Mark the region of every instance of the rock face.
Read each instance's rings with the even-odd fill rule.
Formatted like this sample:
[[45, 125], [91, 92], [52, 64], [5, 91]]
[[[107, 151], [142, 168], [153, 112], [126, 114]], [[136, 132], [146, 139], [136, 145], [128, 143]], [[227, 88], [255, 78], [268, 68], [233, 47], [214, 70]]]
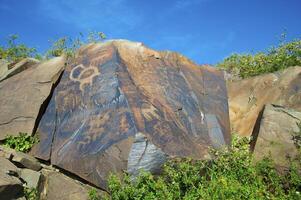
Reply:
[[301, 112], [274, 105], [266, 105], [263, 113], [261, 117], [257, 121], [254, 131], [252, 135], [254, 139], [251, 145], [251, 149], [253, 150], [253, 154], [256, 160], [261, 160], [263, 157], [267, 156], [273, 159], [276, 165], [280, 167], [288, 167], [289, 165], [287, 157], [295, 158], [298, 152], [294, 139], [295, 134], [301, 131], [297, 124], [301, 122]]
[[6, 79], [31, 67], [40, 62], [37, 60], [33, 58], [24, 58], [19, 62], [14, 65], [9, 69], [7, 67], [7, 71], [0, 75], [0, 82]]
[[62, 57], [58, 57], [40, 64], [32, 67], [7, 79], [0, 82], [0, 89], [1, 93], [0, 98], [0, 106], [1, 110], [0, 115], [0, 140], [4, 139], [6, 135], [18, 135], [19, 132], [25, 132], [31, 134], [35, 127], [36, 120], [39, 120], [39, 114], [43, 109], [43, 103], [47, 101], [54, 83], [57, 81], [62, 71], [65, 64], [65, 59]]
[[291, 67], [283, 71], [262, 75], [238, 81], [228, 83], [229, 107], [231, 127], [233, 132], [236, 132], [243, 136], [250, 136], [253, 130], [258, 115], [263, 108], [265, 104], [273, 104], [280, 105], [300, 111], [301, 111], [301, 67]]
[[140, 43], [118, 40], [120, 41], [111, 41], [101, 44], [92, 44], [80, 49], [74, 61], [66, 67], [61, 80], [55, 90], [47, 109], [40, 122], [37, 132], [41, 142], [33, 148], [32, 152], [36, 157], [46, 160], [79, 176], [100, 187], [105, 188], [108, 175], [112, 172], [120, 173], [125, 170], [135, 175], [138, 169], [143, 168], [152, 172], [156, 172], [168, 157], [189, 157], [201, 159], [207, 156], [209, 146], [219, 147], [230, 143], [229, 118], [228, 114], [227, 93], [222, 73], [213, 68], [207, 67], [201, 68], [179, 54], [170, 52], [157, 52], [145, 47]]

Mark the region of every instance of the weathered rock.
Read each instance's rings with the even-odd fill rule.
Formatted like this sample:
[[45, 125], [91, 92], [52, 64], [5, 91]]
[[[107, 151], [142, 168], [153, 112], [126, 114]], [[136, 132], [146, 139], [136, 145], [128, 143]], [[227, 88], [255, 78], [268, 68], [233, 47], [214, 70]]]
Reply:
[[43, 200], [88, 200], [88, 197], [89, 191], [93, 188], [91, 187], [83, 184], [64, 175], [60, 173], [46, 170], [43, 169], [42, 172], [44, 178], [43, 184], [43, 188], [40, 194], [40, 199]]
[[32, 58], [25, 58], [23, 59], [14, 65], [4, 73], [0, 76], [0, 82], [6, 79], [31, 67], [40, 62], [39, 60]]
[[29, 188], [34, 188], [38, 189], [38, 188], [40, 181], [41, 174], [42, 173], [38, 172], [28, 169], [24, 168], [26, 169], [21, 169], [19, 175], [20, 178], [26, 182], [26, 186]]
[[27, 154], [20, 152], [14, 150], [3, 146], [0, 146], [0, 156], [5, 157], [9, 159], [13, 162], [23, 167], [37, 171], [39, 171], [41, 168], [41, 164], [33, 157]]
[[0, 59], [0, 79], [8, 70], [8, 62], [6, 60], [2, 59]]
[[0, 140], [4, 139], [6, 135], [18, 135], [19, 132], [25, 132], [31, 134], [35, 127], [35, 123], [40, 119], [39, 113], [43, 113], [43, 103], [46, 103], [54, 84], [58, 79], [65, 65], [65, 59], [62, 57], [58, 57], [32, 67], [5, 80], [0, 83], [0, 89], [1, 93], [0, 98], [0, 106], [1, 110], [0, 115]]
[[273, 104], [280, 105], [300, 111], [301, 111], [301, 67], [291, 67], [286, 70], [245, 79], [240, 81], [228, 82], [229, 107], [231, 127], [233, 132], [235, 132], [243, 136], [250, 136], [253, 130], [258, 115], [265, 104]]
[[23, 189], [21, 181], [16, 177], [10, 175], [8, 174], [13, 172], [17, 173], [17, 167], [8, 160], [2, 157], [0, 157], [0, 199], [6, 200], [13, 199], [20, 197], [23, 195]]
[[52, 161], [51, 163], [72, 172], [98, 186], [105, 188], [107, 176], [112, 172], [122, 173], [125, 169], [134, 175], [142, 168], [156, 173], [168, 157], [192, 157], [200, 160], [208, 155], [208, 147], [219, 147], [230, 143], [229, 123], [226, 86], [223, 77], [223, 73], [213, 68], [207, 67], [201, 68], [179, 54], [170, 52], [157, 52], [145, 47], [140, 43], [125, 41], [111, 41], [106, 43], [89, 45], [81, 49], [73, 63], [67, 66], [60, 82], [56, 89], [37, 130], [41, 142], [33, 149], [33, 153], [39, 158]]
[[288, 158], [294, 159], [298, 154], [298, 150], [295, 143], [294, 138], [295, 134], [301, 131], [296, 123], [301, 123], [301, 112], [274, 105], [266, 105], [262, 115], [257, 121], [254, 131], [252, 135], [253, 139], [253, 143], [251, 144], [251, 148], [253, 151], [254, 157], [257, 161], [264, 157], [268, 157], [273, 159], [278, 167], [288, 167], [289, 165]]

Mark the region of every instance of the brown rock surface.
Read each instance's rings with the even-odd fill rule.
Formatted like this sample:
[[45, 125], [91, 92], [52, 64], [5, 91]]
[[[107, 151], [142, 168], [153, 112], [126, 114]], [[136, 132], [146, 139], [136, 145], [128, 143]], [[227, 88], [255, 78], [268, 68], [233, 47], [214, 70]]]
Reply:
[[32, 58], [25, 58], [15, 64], [9, 69], [4, 73], [1, 75], [0, 76], [0, 82], [6, 79], [23, 71], [31, 67], [40, 62], [39, 60]]
[[7, 199], [15, 199], [19, 197], [23, 196], [23, 191], [22, 182], [16, 177], [9, 175], [9, 172], [12, 172], [17, 174], [17, 167], [8, 160], [6, 158], [0, 157], [0, 199], [6, 200]]
[[10, 160], [14, 163], [16, 163], [16, 165], [37, 171], [41, 169], [41, 164], [35, 158], [30, 155], [26, 154], [22, 152], [19, 152], [13, 149], [11, 149], [1, 145], [0, 148], [0, 156], [5, 157]]
[[230, 140], [227, 92], [222, 73], [214, 68], [206, 67], [201, 68], [179, 54], [170, 52], [159, 52], [146, 48], [142, 44], [121, 40], [119, 41], [111, 41], [101, 44], [94, 44], [81, 48], [73, 62], [67, 66], [60, 82], [56, 89], [44, 115], [41, 120], [37, 131], [41, 142], [33, 148], [33, 153], [39, 158], [44, 159], [79, 176], [100, 187], [105, 188], [108, 175], [112, 172], [122, 173], [125, 169], [134, 175], [141, 168], [153, 172], [157, 172], [168, 157], [192, 157], [198, 159], [205, 158], [208, 154], [208, 147], [218, 147], [229, 144]]
[[235, 132], [243, 136], [250, 136], [253, 130], [258, 115], [265, 104], [273, 104], [280, 105], [300, 111], [301, 111], [301, 67], [291, 67], [281, 72], [271, 73], [245, 79], [240, 81], [230, 82], [228, 84], [229, 105], [230, 121], [232, 132]]
[[263, 112], [262, 117], [258, 120], [255, 130], [252, 135], [254, 139], [251, 147], [255, 159], [258, 160], [262, 159], [263, 157], [267, 157], [272, 158], [277, 166], [282, 167], [289, 167], [288, 157], [294, 159], [298, 154], [298, 150], [294, 140], [294, 136], [301, 131], [297, 124], [301, 122], [301, 113], [294, 110], [274, 105], [266, 105]]
[[4, 139], [6, 135], [16, 135], [20, 132], [32, 133], [42, 105], [50, 95], [53, 84], [57, 81], [62, 71], [65, 64], [65, 59], [62, 57], [58, 57], [32, 67], [5, 80], [0, 83], [0, 106], [1, 110], [0, 115], [0, 140]]
[[40, 194], [40, 199], [43, 200], [89, 200], [88, 196], [89, 192], [92, 188], [92, 187], [81, 183], [68, 177], [63, 174], [56, 172], [45, 170], [43, 168], [42, 172], [43, 176], [42, 190]]

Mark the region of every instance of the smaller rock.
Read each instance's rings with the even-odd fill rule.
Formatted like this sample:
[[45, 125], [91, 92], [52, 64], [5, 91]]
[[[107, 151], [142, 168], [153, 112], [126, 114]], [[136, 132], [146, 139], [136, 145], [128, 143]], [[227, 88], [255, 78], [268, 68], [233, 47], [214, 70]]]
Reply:
[[301, 122], [301, 112], [298, 112], [292, 109], [288, 109], [281, 106], [273, 105], [266, 105], [264, 109], [263, 114], [257, 120], [252, 136], [254, 139], [251, 146], [255, 160], [260, 160], [265, 157], [269, 157], [272, 158], [279, 169], [283, 168], [287, 168], [289, 165], [288, 157], [293, 159], [297, 156], [298, 152], [294, 139], [294, 134], [300, 131], [297, 124]]
[[27, 69], [40, 62], [39, 60], [32, 58], [24, 58], [19, 62], [14, 65], [4, 73], [0, 76], [0, 81], [4, 80], [10, 77]]
[[41, 174], [42, 173], [38, 172], [28, 169], [22, 169], [20, 172], [19, 177], [26, 182], [26, 186], [29, 188], [33, 188], [38, 189], [39, 184], [40, 182]]
[[22, 184], [20, 180], [17, 177], [9, 175], [11, 171], [12, 172], [16, 172], [16, 174], [18, 170], [17, 167], [8, 160], [2, 157], [0, 157], [0, 198], [1, 200], [12, 199], [18, 198], [22, 196], [23, 190]]
[[[56, 199], [65, 200], [89, 200], [88, 196], [89, 192], [92, 188], [91, 186], [87, 185], [86, 185], [67, 176], [63, 174], [53, 171], [42, 169], [41, 171], [43, 175], [43, 183], [42, 185], [43, 187], [40, 198], [42, 199], [51, 200], [58, 200]], [[101, 191], [97, 189], [96, 190], [100, 193], [102, 192]]]
[[9, 159], [13, 162], [18, 164], [26, 168], [31, 169], [37, 171], [38, 171], [41, 169], [41, 165], [38, 161], [38, 160], [31, 156], [27, 154], [20, 152], [14, 150], [7, 147], [1, 146], [0, 147], [0, 154], [7, 155], [7, 158], [9, 154], [11, 159]]

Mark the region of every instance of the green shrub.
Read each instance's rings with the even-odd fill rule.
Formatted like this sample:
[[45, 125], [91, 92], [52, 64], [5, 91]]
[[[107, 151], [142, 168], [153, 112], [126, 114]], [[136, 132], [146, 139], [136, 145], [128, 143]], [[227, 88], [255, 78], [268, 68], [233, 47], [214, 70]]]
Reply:
[[33, 188], [27, 188], [25, 186], [23, 190], [25, 198], [27, 200], [36, 200], [40, 199], [38, 197], [38, 193], [37, 189]]
[[93, 43], [100, 42], [106, 38], [105, 34], [101, 32], [91, 31], [88, 33], [87, 40], [82, 33], [80, 33], [80, 37], [75, 37], [77, 38], [73, 39], [69, 37], [64, 37], [60, 38], [57, 40], [52, 42], [52, 44], [49, 50], [45, 53], [46, 58], [58, 57], [64, 54], [68, 57], [73, 57], [76, 50], [86, 43]]
[[100, 200], [101, 198], [96, 189], [93, 188], [89, 190], [88, 195], [88, 199], [91, 200]]
[[36, 136], [32, 136], [28, 135], [25, 133], [19, 133], [19, 136], [7, 136], [4, 141], [4, 145], [11, 148], [16, 150], [18, 151], [25, 152], [25, 153], [29, 151], [32, 147], [33, 145], [39, 141], [37, 137]]
[[189, 200], [194, 199], [300, 199], [301, 179], [300, 172], [298, 172], [296, 164], [292, 165], [289, 171], [284, 175], [280, 175], [276, 169], [273, 162], [269, 159], [265, 159], [255, 164], [249, 151], [249, 138], [240, 138], [234, 137], [231, 147], [220, 150], [212, 150], [213, 159], [200, 161], [189, 159], [179, 159], [168, 161], [164, 166], [162, 175], [155, 177], [149, 173], [142, 171], [140, 175], [133, 183], [127, 174], [121, 181], [116, 175], [111, 175], [109, 181], [109, 188], [111, 195], [111, 199], [116, 200], [149, 199], [164, 199], [168, 200], [179, 199]]
[[269, 51], [256, 53], [255, 55], [249, 54], [233, 54], [225, 59], [221, 62], [217, 64], [217, 67], [224, 69], [230, 72], [238, 75], [243, 78], [245, 78], [262, 74], [276, 71], [284, 69], [291, 66], [301, 65], [301, 40], [299, 39], [294, 40], [294, 41], [286, 43], [283, 42], [278, 45], [278, 47], [273, 47], [268, 50]]
[[13, 34], [15, 35], [10, 35], [7, 41], [7, 42], [6, 46], [0, 46], [0, 59], [5, 59], [10, 62], [17, 62], [24, 58], [29, 57], [33, 57], [39, 59], [42, 57], [38, 54], [36, 49], [34, 48], [30, 48], [23, 44], [17, 44], [18, 35]]

